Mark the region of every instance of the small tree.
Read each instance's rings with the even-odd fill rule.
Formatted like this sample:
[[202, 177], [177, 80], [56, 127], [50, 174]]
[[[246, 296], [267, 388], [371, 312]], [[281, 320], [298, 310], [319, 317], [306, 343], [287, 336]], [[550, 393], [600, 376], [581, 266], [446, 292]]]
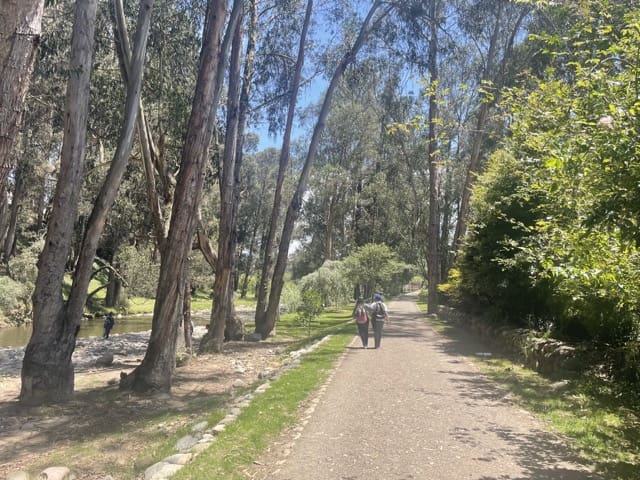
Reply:
[[402, 262], [397, 256], [387, 245], [377, 244], [366, 244], [344, 260], [346, 275], [351, 281], [358, 296], [370, 297], [377, 289], [390, 294], [401, 291], [401, 286], [413, 276], [413, 267]]
[[351, 296], [352, 292], [351, 285], [346, 275], [344, 263], [335, 261], [327, 261], [316, 271], [304, 277], [300, 280], [300, 284], [303, 290], [307, 290], [312, 289], [321, 296], [322, 302], [325, 306], [330, 305], [336, 306], [348, 300]]
[[311, 289], [307, 289], [302, 292], [302, 304], [298, 310], [297, 319], [302, 326], [307, 328], [307, 332], [309, 337], [311, 336], [311, 330], [313, 323], [322, 312], [323, 311], [322, 298], [319, 293]]

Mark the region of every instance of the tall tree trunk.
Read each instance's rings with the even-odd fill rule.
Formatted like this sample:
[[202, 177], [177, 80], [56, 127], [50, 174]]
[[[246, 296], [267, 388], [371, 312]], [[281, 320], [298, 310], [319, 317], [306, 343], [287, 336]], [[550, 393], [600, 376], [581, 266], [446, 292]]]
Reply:
[[180, 169], [175, 190], [171, 221], [165, 248], [171, 255], [162, 255], [162, 259], [153, 316], [150, 341], [143, 361], [132, 373], [121, 379], [120, 387], [140, 392], [170, 391], [175, 365], [175, 346], [179, 326], [178, 318], [182, 308], [180, 289], [184, 287], [183, 276], [195, 229], [210, 141], [212, 136], [216, 106], [216, 90], [218, 85], [219, 65], [224, 56], [220, 45], [226, 13], [226, 0], [211, 0], [208, 4], [206, 23], [195, 94], [183, 149]]
[[485, 139], [488, 119], [491, 110], [500, 98], [500, 92], [504, 79], [504, 69], [512, 54], [514, 41], [522, 23], [528, 13], [528, 8], [524, 8], [513, 26], [498, 69], [494, 69], [497, 44], [501, 30], [504, 26], [503, 19], [505, 4], [505, 0], [499, 0], [498, 5], [498, 10], [496, 14], [496, 21], [490, 42], [486, 63], [482, 76], [482, 83], [492, 82], [495, 88], [495, 92], [491, 100], [485, 99], [481, 103], [476, 123], [470, 156], [469, 166], [467, 170], [453, 243], [454, 254], [459, 250], [462, 239], [466, 233], [471, 195], [475, 179], [480, 172], [481, 162], [482, 145]]
[[253, 222], [253, 226], [249, 246], [248, 256], [243, 274], [243, 280], [240, 289], [241, 290], [240, 297], [245, 298], [247, 294], [248, 290], [249, 277], [250, 277], [254, 260], [253, 261], [257, 237], [261, 224], [261, 219], [263, 215], [263, 208], [266, 186], [266, 179], [263, 178], [262, 186]]
[[60, 171], [44, 248], [38, 263], [38, 275], [33, 296], [33, 332], [25, 351], [21, 376], [22, 380], [20, 402], [29, 405], [68, 400], [73, 392], [74, 372], [71, 360], [79, 324], [67, 316], [62, 290], [66, 262], [71, 246], [74, 223], [76, 219], [82, 178], [86, 139], [86, 126], [88, 114], [89, 89], [93, 50], [97, 0], [77, 0], [76, 3], [69, 70], [72, 74], [69, 79], [67, 89], [64, 136]]
[[213, 300], [211, 318], [211, 326], [206, 341], [201, 342], [200, 351], [208, 351], [221, 352], [224, 339], [224, 333], [228, 318], [232, 316], [232, 279], [235, 256], [237, 210], [234, 205], [236, 186], [236, 148], [238, 144], [239, 113], [243, 23], [241, 14], [240, 20], [237, 24], [233, 39], [229, 72], [227, 115], [223, 161], [220, 177], [220, 211], [218, 245], [218, 260], [213, 291]]
[[6, 185], [6, 180], [13, 167], [13, 150], [15, 139], [19, 131], [25, 97], [27, 93], [36, 57], [37, 49], [40, 39], [44, 0], [0, 0], [0, 73], [0, 197]]
[[193, 353], [193, 341], [191, 327], [191, 276], [188, 262], [187, 261], [185, 276], [183, 299], [182, 317], [183, 319], [183, 333], [186, 352], [191, 356]]
[[451, 188], [447, 185], [445, 185], [442, 212], [440, 243], [439, 253], [440, 253], [440, 282], [446, 282], [447, 280], [450, 264], [450, 248], [449, 244], [450, 232], [451, 210]]
[[[247, 45], [239, 107], [237, 145], [235, 149], [237, 158], [235, 164], [234, 173], [233, 210], [233, 232], [231, 250], [237, 252], [237, 233], [241, 192], [241, 168], [243, 163], [246, 126], [250, 110], [249, 100], [253, 76], [257, 38], [258, 19], [257, 0], [249, 0], [249, 16]], [[239, 274], [236, 267], [237, 263], [237, 254], [235, 252], [236, 263], [232, 266], [233, 274], [233, 284], [229, 289], [230, 314], [227, 320], [225, 340], [239, 340], [245, 331], [242, 323], [235, 315], [233, 304], [233, 295], [239, 283]]]
[[437, 18], [439, 2], [433, 0], [430, 5], [430, 41], [428, 61], [428, 66], [431, 86], [429, 98], [428, 131], [428, 158], [429, 180], [429, 215], [428, 238], [428, 279], [428, 313], [437, 313], [438, 309], [439, 257], [439, 206], [437, 150], [437, 139], [436, 124], [438, 116], [437, 106], [438, 76], [437, 56], [438, 52], [438, 44], [437, 37], [439, 25]]
[[16, 237], [17, 223], [19, 211], [24, 199], [25, 193], [25, 180], [27, 165], [23, 164], [16, 168], [15, 177], [15, 182], [6, 234], [3, 246], [3, 258], [6, 263], [14, 253]]
[[345, 55], [337, 67], [328, 86], [313, 134], [303, 168], [299, 178], [297, 187], [287, 210], [269, 294], [269, 302], [264, 320], [261, 324], [256, 323], [256, 328], [264, 340], [270, 334], [274, 327], [278, 315], [280, 299], [284, 283], [284, 276], [288, 259], [288, 252], [295, 222], [301, 206], [311, 167], [316, 155], [319, 143], [331, 105], [334, 93], [345, 72], [346, 68], [353, 62], [368, 36], [382, 21], [389, 13], [394, 6], [389, 6], [373, 20], [376, 13], [382, 4], [382, 0], [376, 0], [371, 7], [362, 25], [359, 33], [353, 45]]
[[[151, 134], [151, 129], [147, 121], [141, 97], [138, 108], [137, 129], [141, 148], [146, 181], [147, 198], [155, 231], [156, 241], [161, 250], [166, 237], [167, 225], [162, 213], [160, 197], [157, 190], [155, 178], [157, 173], [161, 180], [162, 198], [170, 201], [172, 194], [172, 189], [162, 162], [156, 159], [159, 155]], [[131, 62], [132, 54], [122, 0], [111, 0], [113, 7], [113, 21], [116, 32], [116, 49], [120, 63], [121, 71], [125, 84], [128, 85], [131, 68]]]
[[118, 252], [120, 249], [120, 244], [114, 246], [109, 256], [106, 260], [109, 262], [108, 277], [108, 282], [106, 288], [105, 300], [104, 303], [105, 307], [113, 308], [117, 306], [118, 304], [122, 288], [122, 279], [117, 270], [118, 266], [117, 260], [118, 256]]
[[124, 120], [117, 147], [105, 180], [97, 197], [87, 223], [75, 270], [67, 307], [67, 314], [70, 320], [79, 326], [86, 300], [86, 294], [92, 273], [92, 267], [100, 238], [103, 232], [108, 214], [114, 202], [131, 154], [139, 109], [146, 48], [154, 0], [141, 0], [139, 9], [129, 81], [127, 87]]
[[[127, 91], [125, 110], [125, 122], [122, 128], [118, 146], [106, 178], [96, 200], [87, 224], [75, 269], [73, 281], [67, 303], [63, 304], [55, 319], [43, 314], [51, 325], [57, 324], [59, 329], [64, 327], [65, 341], [57, 346], [55, 358], [49, 360], [47, 367], [50, 370], [57, 370], [59, 374], [71, 379], [65, 383], [65, 393], [60, 395], [61, 399], [73, 389], [73, 368], [70, 361], [75, 345], [75, 336], [80, 327], [80, 323], [87, 296], [87, 289], [91, 278], [92, 266], [99, 240], [103, 230], [107, 215], [113, 203], [130, 155], [140, 96], [143, 67], [151, 15], [153, 0], [141, 0], [137, 26], [135, 45], [130, 82]], [[37, 397], [41, 392], [24, 395], [27, 402]], [[24, 363], [27, 364], [30, 355], [36, 356], [34, 352], [27, 350]], [[35, 303], [44, 299], [36, 299], [34, 294], [34, 324], [36, 315]], [[30, 375], [34, 375], [34, 371], [29, 371]], [[25, 382], [23, 374], [23, 388]]]
[[334, 240], [334, 212], [337, 201], [337, 186], [334, 186], [334, 191], [330, 199], [327, 214], [327, 218], [326, 222], [327, 226], [325, 247], [324, 260], [326, 261], [333, 260]]
[[306, 5], [305, 18], [303, 22], [295, 68], [289, 93], [289, 102], [282, 146], [279, 157], [279, 168], [274, 197], [273, 206], [263, 253], [263, 260], [259, 285], [257, 291], [257, 298], [255, 320], [255, 331], [261, 333], [265, 339], [267, 334], [262, 333], [266, 331], [270, 332], [273, 327], [269, 328], [266, 326], [269, 289], [269, 283], [271, 278], [273, 266], [273, 251], [275, 243], [276, 233], [280, 223], [280, 212], [282, 201], [282, 193], [286, 171], [289, 162], [292, 130], [295, 117], [295, 111], [305, 57], [306, 39], [313, 9], [313, 0], [308, 0]]
[[0, 244], [3, 244], [5, 241], [8, 228], [10, 214], [8, 194], [6, 188], [0, 187]]

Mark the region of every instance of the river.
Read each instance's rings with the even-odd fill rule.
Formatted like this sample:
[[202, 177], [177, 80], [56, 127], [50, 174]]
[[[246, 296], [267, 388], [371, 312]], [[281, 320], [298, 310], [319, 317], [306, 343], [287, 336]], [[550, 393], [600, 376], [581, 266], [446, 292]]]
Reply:
[[[151, 330], [152, 315], [135, 315], [133, 316], [124, 316], [116, 319], [116, 323], [110, 334], [132, 333]], [[31, 336], [32, 328], [30, 324], [26, 326], [2, 328], [0, 330], [0, 348], [21, 347], [27, 344]], [[102, 336], [103, 332], [103, 317], [89, 320], [83, 320], [79, 334], [80, 337]], [[192, 313], [192, 319], [195, 325], [205, 325], [209, 323], [209, 317], [207, 313], [203, 312]]]

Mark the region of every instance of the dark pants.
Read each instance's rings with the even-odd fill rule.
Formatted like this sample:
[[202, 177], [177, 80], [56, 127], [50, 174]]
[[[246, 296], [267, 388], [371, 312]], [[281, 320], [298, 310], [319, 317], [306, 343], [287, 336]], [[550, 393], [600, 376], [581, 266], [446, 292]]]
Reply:
[[380, 347], [380, 346], [384, 324], [384, 320], [376, 320], [374, 324], [374, 347], [376, 348]]
[[367, 348], [368, 342], [368, 334], [369, 322], [366, 322], [362, 323], [357, 323], [357, 325], [358, 333], [361, 339], [363, 347]]

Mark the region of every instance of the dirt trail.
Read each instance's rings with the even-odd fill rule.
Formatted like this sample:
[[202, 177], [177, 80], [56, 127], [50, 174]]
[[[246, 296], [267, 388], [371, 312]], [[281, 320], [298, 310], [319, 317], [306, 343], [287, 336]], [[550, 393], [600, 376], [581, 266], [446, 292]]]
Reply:
[[246, 478], [280, 480], [381, 480], [408, 479], [427, 480], [491, 479], [582, 480], [599, 478], [568, 451], [566, 440], [549, 432], [543, 423], [515, 405], [508, 394], [480, 373], [468, 357], [484, 350], [473, 339], [453, 340], [440, 336], [421, 319], [414, 297], [406, 296], [390, 304], [390, 317], [380, 349], [361, 349], [359, 340], [355, 338], [332, 378], [307, 411], [300, 424], [285, 435], [261, 458]]

